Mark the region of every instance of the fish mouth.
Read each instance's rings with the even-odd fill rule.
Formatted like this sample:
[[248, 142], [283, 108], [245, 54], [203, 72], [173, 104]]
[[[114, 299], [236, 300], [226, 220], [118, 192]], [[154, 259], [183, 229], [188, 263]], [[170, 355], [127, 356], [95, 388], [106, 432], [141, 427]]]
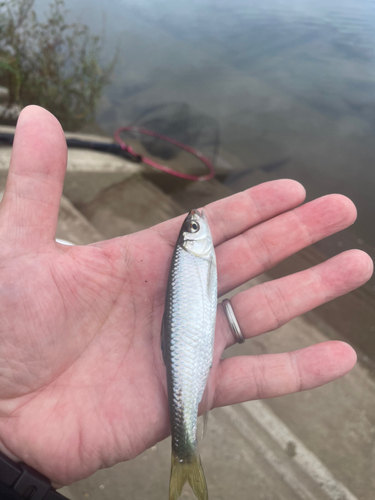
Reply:
[[203, 208], [200, 212], [198, 209], [194, 209], [189, 212], [189, 216], [193, 216], [196, 215], [205, 220], [206, 218]]

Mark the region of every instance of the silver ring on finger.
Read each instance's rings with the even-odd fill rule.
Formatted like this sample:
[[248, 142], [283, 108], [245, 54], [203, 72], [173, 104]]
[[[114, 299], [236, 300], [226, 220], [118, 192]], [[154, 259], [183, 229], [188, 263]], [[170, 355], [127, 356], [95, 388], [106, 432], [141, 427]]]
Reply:
[[241, 344], [245, 342], [245, 339], [243, 335], [237, 320], [234, 313], [232, 306], [229, 299], [224, 299], [222, 302], [223, 307], [230, 326], [237, 343]]

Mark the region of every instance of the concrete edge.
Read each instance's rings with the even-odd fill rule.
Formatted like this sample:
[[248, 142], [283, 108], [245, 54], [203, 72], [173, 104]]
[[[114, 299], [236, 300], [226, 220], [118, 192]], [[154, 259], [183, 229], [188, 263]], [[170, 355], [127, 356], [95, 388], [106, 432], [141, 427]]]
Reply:
[[[309, 450], [272, 410], [268, 408], [266, 404], [260, 401], [252, 401], [233, 407], [224, 407], [222, 410], [245, 439], [251, 443], [269, 464], [296, 493], [302, 500], [317, 500], [316, 491], [320, 491], [328, 500], [360, 500], [334, 477], [330, 471], [319, 459], [314, 453]], [[258, 433], [250, 423], [256, 421], [262, 432]], [[291, 452], [287, 453], [290, 448]]]

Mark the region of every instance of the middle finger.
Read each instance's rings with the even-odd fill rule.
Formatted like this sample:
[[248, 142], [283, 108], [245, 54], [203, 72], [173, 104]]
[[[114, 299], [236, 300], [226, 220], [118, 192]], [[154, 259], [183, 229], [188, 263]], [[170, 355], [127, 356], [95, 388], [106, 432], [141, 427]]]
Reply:
[[351, 200], [341, 195], [334, 194], [319, 198], [302, 206], [273, 218], [246, 231], [238, 236], [219, 245], [216, 249], [218, 272], [218, 292], [219, 296], [224, 294], [271, 268], [281, 261], [300, 250], [314, 243], [351, 225], [356, 220], [356, 209]]

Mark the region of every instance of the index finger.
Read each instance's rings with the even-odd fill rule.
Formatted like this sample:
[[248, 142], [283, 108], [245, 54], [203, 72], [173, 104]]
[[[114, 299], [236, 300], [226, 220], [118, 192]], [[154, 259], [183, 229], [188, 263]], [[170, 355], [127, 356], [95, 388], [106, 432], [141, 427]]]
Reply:
[[[281, 179], [263, 183], [246, 190], [210, 204], [204, 208], [210, 227], [215, 246], [240, 234], [258, 224], [296, 207], [303, 203], [306, 193], [304, 187], [296, 181], [288, 179]], [[177, 235], [184, 219], [185, 215], [157, 225], [153, 228], [163, 239], [173, 247], [175, 246]]]

